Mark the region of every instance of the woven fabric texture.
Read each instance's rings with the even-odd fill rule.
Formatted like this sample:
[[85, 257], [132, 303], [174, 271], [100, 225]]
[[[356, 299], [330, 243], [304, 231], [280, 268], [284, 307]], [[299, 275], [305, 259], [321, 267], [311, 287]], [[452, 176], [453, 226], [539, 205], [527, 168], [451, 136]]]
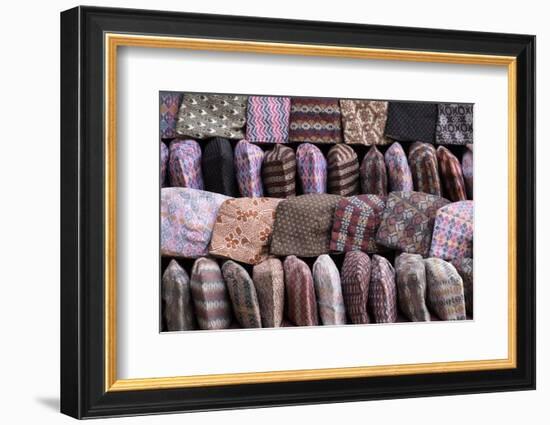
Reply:
[[388, 180], [384, 155], [378, 150], [376, 146], [372, 146], [367, 153], [361, 162], [360, 173], [361, 192], [364, 194], [372, 194], [385, 197], [388, 192]]
[[413, 184], [411, 172], [406, 155], [401, 145], [395, 141], [385, 153], [385, 160], [389, 183], [390, 191], [413, 191]]
[[339, 271], [331, 257], [325, 254], [318, 257], [313, 266], [313, 279], [320, 318], [323, 325], [340, 325], [346, 323], [346, 313], [343, 298]]
[[462, 279], [452, 264], [441, 259], [437, 258], [428, 258], [425, 261], [427, 288], [427, 299], [430, 307], [437, 316], [442, 320], [465, 320], [466, 316], [463, 284]]
[[318, 326], [318, 314], [317, 305], [312, 274], [307, 264], [295, 256], [290, 255], [284, 260], [284, 270], [287, 306], [287, 315], [291, 322], [298, 326]]
[[170, 186], [175, 187], [184, 187], [203, 190], [204, 186], [201, 163], [202, 153], [199, 144], [193, 140], [181, 140], [175, 139], [170, 144], [170, 155], [169, 166]]
[[261, 323], [260, 308], [254, 284], [248, 273], [241, 265], [229, 260], [224, 263], [222, 267], [222, 274], [227, 287], [230, 298], [232, 303], [233, 313], [242, 328], [261, 328]]
[[396, 321], [397, 317], [397, 289], [395, 279], [395, 270], [391, 263], [384, 257], [377, 255], [373, 255], [371, 262], [371, 275], [369, 287], [368, 304], [369, 309], [372, 314], [373, 321], [377, 323], [392, 323]]
[[287, 143], [288, 141], [290, 106], [290, 98], [284, 97], [260, 96], [250, 96], [248, 100], [246, 128], [246, 139], [251, 142]]
[[270, 258], [254, 266], [253, 271], [253, 281], [256, 291], [260, 308], [262, 327], [279, 327], [282, 325], [284, 310], [285, 290], [283, 265], [280, 259], [276, 258]]
[[414, 190], [434, 195], [441, 196], [441, 187], [439, 175], [437, 155], [435, 148], [432, 144], [416, 142], [410, 147], [408, 158], [414, 186]]
[[342, 115], [342, 123], [343, 127], [344, 141], [349, 144], [378, 145], [385, 145], [392, 142], [384, 134], [387, 118], [388, 102], [384, 101], [354, 100], [341, 99], [340, 104]]
[[162, 289], [161, 287], [163, 306], [163, 315], [166, 331], [183, 331], [196, 329], [196, 323], [192, 303], [190, 289], [190, 278], [186, 271], [178, 264], [176, 260], [172, 260], [164, 272], [162, 278]]
[[414, 254], [402, 253], [395, 259], [396, 281], [399, 307], [402, 313], [410, 320], [414, 322], [421, 321], [430, 321], [430, 313], [426, 304], [427, 292], [426, 271], [424, 262], [421, 255]]
[[236, 178], [240, 194], [244, 197], [263, 197], [263, 189], [261, 175], [261, 170], [264, 153], [261, 148], [243, 139], [237, 143], [234, 153], [234, 166], [236, 173]]
[[287, 198], [296, 194], [296, 156], [292, 148], [278, 144], [270, 151], [265, 154], [262, 167], [262, 178], [265, 191], [268, 196], [278, 198]]
[[303, 194], [318, 193], [327, 193], [327, 162], [323, 154], [319, 148], [309, 143], [303, 143], [297, 148], [296, 153], [297, 169]]
[[289, 141], [298, 142], [331, 143], [339, 143], [342, 141], [341, 130], [341, 117], [338, 99], [295, 97], [291, 99], [291, 105], [289, 123]]
[[365, 324], [370, 322], [367, 310], [367, 306], [371, 273], [371, 262], [368, 255], [360, 251], [353, 251], [346, 253], [342, 267], [341, 274], [341, 283], [344, 301], [348, 319], [353, 324]]
[[328, 181], [328, 193], [344, 196], [350, 196], [358, 194], [359, 190], [359, 163], [357, 155], [353, 149], [349, 146], [344, 144], [339, 144], [332, 147], [329, 151], [327, 157]]

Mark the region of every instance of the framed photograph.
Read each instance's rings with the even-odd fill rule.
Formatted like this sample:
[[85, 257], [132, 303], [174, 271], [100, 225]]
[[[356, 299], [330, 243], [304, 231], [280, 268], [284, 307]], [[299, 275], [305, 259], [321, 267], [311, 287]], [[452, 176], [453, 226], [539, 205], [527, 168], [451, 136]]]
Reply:
[[119, 9], [78, 7], [61, 13], [61, 189], [62, 193], [61, 354], [61, 412], [82, 418], [535, 389], [535, 36]]

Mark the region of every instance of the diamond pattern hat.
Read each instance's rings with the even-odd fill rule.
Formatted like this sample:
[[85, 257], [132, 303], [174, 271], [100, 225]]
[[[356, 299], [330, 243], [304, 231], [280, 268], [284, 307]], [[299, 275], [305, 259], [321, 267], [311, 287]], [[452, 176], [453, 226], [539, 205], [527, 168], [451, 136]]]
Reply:
[[241, 196], [246, 197], [259, 197], [263, 196], [263, 190], [261, 176], [261, 170], [264, 153], [261, 148], [243, 139], [237, 143], [234, 153], [234, 163], [237, 182]]
[[176, 130], [177, 115], [182, 98], [182, 94], [173, 92], [161, 92], [160, 97], [160, 135], [161, 139], [169, 139], [177, 137]]
[[472, 257], [474, 224], [473, 223], [473, 201], [462, 201], [449, 204], [439, 209], [436, 214], [430, 252], [430, 256], [445, 259], [452, 259], [466, 257]]
[[318, 313], [312, 274], [306, 263], [295, 256], [290, 255], [284, 260], [284, 270], [287, 305], [287, 315], [291, 322], [298, 326], [318, 326]]
[[330, 149], [327, 156], [328, 170], [328, 193], [344, 196], [351, 196], [359, 193], [359, 164], [357, 155], [353, 149], [349, 146], [344, 144], [337, 144]]
[[389, 178], [389, 186], [391, 191], [413, 191], [413, 184], [411, 172], [405, 153], [401, 145], [397, 141], [390, 146], [390, 147], [385, 154], [386, 167]]
[[299, 146], [296, 152], [297, 168], [302, 190], [304, 194], [317, 193], [327, 193], [327, 162], [320, 149], [309, 143], [304, 143]]
[[193, 140], [180, 140], [176, 139], [170, 143], [170, 159], [169, 164], [170, 186], [175, 187], [184, 187], [196, 189], [204, 189], [201, 161], [202, 154], [199, 144]]
[[248, 273], [243, 267], [230, 260], [224, 263], [222, 267], [222, 274], [226, 284], [232, 304], [234, 315], [239, 323], [244, 328], [261, 328], [261, 321], [259, 304], [255, 288], [253, 282]]
[[387, 195], [388, 191], [387, 173], [384, 155], [378, 150], [376, 146], [372, 146], [363, 159], [360, 169], [360, 174], [361, 192], [365, 194], [372, 194], [385, 197]]
[[429, 193], [434, 195], [441, 196], [441, 189], [436, 151], [433, 145], [431, 144], [419, 142], [414, 142], [410, 149], [408, 158], [414, 185], [414, 189], [419, 192]]
[[367, 304], [371, 274], [371, 262], [368, 255], [360, 251], [352, 251], [345, 254], [341, 275], [341, 282], [344, 301], [347, 314], [349, 321], [353, 324], [364, 324], [369, 323], [369, 317], [367, 311]]
[[371, 262], [371, 274], [368, 299], [368, 305], [374, 322], [379, 323], [392, 323], [396, 321], [397, 317], [397, 290], [395, 280], [395, 269], [387, 259], [378, 255], [373, 255]]
[[346, 323], [346, 313], [342, 293], [340, 278], [340, 274], [334, 262], [329, 255], [324, 254], [318, 257], [313, 266], [313, 278], [319, 313], [322, 325], [340, 325]]

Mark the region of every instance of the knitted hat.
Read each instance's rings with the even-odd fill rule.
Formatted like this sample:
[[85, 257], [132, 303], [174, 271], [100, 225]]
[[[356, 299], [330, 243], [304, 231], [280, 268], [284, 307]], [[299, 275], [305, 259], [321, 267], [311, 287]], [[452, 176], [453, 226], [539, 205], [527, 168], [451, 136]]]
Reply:
[[205, 94], [184, 94], [182, 100], [178, 115], [178, 121], [176, 127], [177, 135], [201, 139], [212, 137], [223, 137], [231, 139], [240, 139], [244, 138], [243, 128], [246, 122], [245, 117], [247, 97], [245, 96]]
[[297, 142], [337, 143], [342, 142], [340, 108], [337, 99], [320, 98], [293, 97], [291, 101], [289, 132], [289, 137], [290, 141]]
[[175, 331], [194, 330], [196, 327], [194, 313], [191, 301], [190, 286], [190, 280], [186, 271], [178, 264], [176, 260], [171, 260], [162, 277], [162, 287], [163, 315], [166, 331]]
[[451, 262], [463, 280], [464, 294], [466, 314], [473, 316], [473, 259], [465, 257], [458, 259], [452, 260]]
[[256, 264], [268, 258], [269, 242], [272, 231], [276, 208], [281, 200], [272, 198], [235, 198], [225, 201], [219, 208], [213, 230], [209, 248], [209, 253], [214, 256], [227, 258], [249, 264]]
[[371, 273], [368, 300], [368, 305], [373, 317], [375, 323], [392, 323], [396, 321], [397, 317], [397, 290], [395, 280], [395, 269], [387, 259], [378, 255], [373, 255], [371, 262]]
[[261, 318], [263, 327], [280, 327], [283, 319], [284, 305], [284, 277], [283, 266], [281, 260], [277, 258], [269, 258], [253, 267], [253, 281], [259, 302]]
[[448, 149], [443, 146], [439, 146], [437, 149], [437, 154], [441, 178], [445, 188], [445, 194], [452, 202], [467, 200], [464, 181], [460, 162], [458, 160]]
[[465, 320], [466, 318], [464, 295], [464, 291], [462, 279], [452, 264], [441, 259], [437, 258], [427, 258], [425, 261], [427, 288], [427, 299], [430, 307], [441, 320]]
[[380, 224], [385, 205], [384, 199], [376, 195], [361, 195], [352, 197], [342, 198], [338, 203], [334, 215], [331, 236], [330, 250], [337, 252], [344, 252], [358, 250], [371, 253], [379, 251], [381, 247], [376, 243], [376, 233]]
[[340, 278], [340, 274], [334, 262], [329, 255], [324, 254], [318, 257], [313, 266], [313, 278], [320, 317], [323, 325], [340, 325], [346, 323], [346, 313], [342, 293]]
[[308, 143], [304, 143], [297, 148], [296, 155], [298, 175], [300, 179], [302, 190], [304, 194], [315, 193], [326, 193], [327, 185], [327, 162], [320, 149], [313, 145]]
[[440, 197], [419, 192], [393, 192], [388, 195], [381, 223], [376, 236], [376, 241], [383, 246], [410, 253], [416, 253], [425, 257], [429, 253], [436, 211], [450, 202]]
[[295, 256], [291, 255], [286, 258], [284, 262], [284, 269], [286, 293], [287, 305], [287, 315], [291, 322], [298, 326], [314, 326], [318, 325], [318, 313], [312, 274], [306, 263]]
[[445, 259], [451, 259], [465, 257], [472, 257], [472, 249], [474, 225], [473, 220], [473, 201], [462, 201], [449, 204], [439, 209], [436, 214], [431, 244], [430, 256]]
[[441, 191], [436, 151], [433, 145], [431, 144], [419, 142], [414, 142], [410, 149], [408, 157], [415, 190], [421, 192], [429, 193], [434, 195], [441, 196]]
[[388, 185], [386, 168], [384, 156], [377, 148], [376, 146], [372, 146], [363, 159], [360, 169], [361, 192], [365, 194], [372, 194], [382, 196], [386, 196], [388, 191], [386, 186]]
[[368, 255], [360, 251], [352, 251], [345, 254], [344, 260], [341, 273], [341, 283], [345, 307], [349, 321], [353, 324], [364, 324], [369, 323], [369, 318], [367, 312], [367, 304], [371, 271], [371, 262]]
[[385, 153], [385, 158], [386, 166], [389, 178], [389, 183], [390, 191], [413, 191], [413, 186], [412, 177], [405, 153], [401, 145], [395, 141]]
[[160, 183], [161, 187], [165, 187], [166, 173], [167, 165], [169, 157], [169, 152], [168, 148], [165, 143], [161, 142], [160, 143]]
[[198, 143], [193, 140], [174, 140], [170, 145], [170, 160], [169, 164], [170, 186], [177, 187], [185, 187], [197, 189], [204, 189], [201, 162], [201, 149]]
[[234, 153], [234, 163], [236, 174], [236, 178], [241, 196], [248, 197], [259, 197], [263, 196], [263, 190], [261, 176], [261, 170], [264, 153], [260, 147], [250, 143], [243, 139], [237, 143]]
[[384, 132], [387, 118], [388, 102], [382, 101], [352, 100], [340, 99], [340, 106], [342, 113], [342, 122], [344, 138], [345, 143], [352, 144], [377, 145], [383, 145], [391, 143], [391, 140], [384, 136]]
[[441, 144], [464, 145], [473, 143], [473, 104], [441, 103], [438, 106], [438, 118], [436, 128], [436, 143]]
[[197, 321], [200, 329], [206, 330], [223, 329], [228, 328], [231, 324], [232, 319], [231, 306], [226, 286], [219, 266], [215, 260], [203, 257], [196, 260], [193, 266], [191, 276], [191, 292], [194, 304]]
[[168, 139], [177, 137], [176, 130], [176, 124], [179, 107], [182, 100], [182, 94], [173, 92], [160, 92], [160, 138], [163, 139], [167, 138]]
[[246, 139], [251, 142], [287, 143], [288, 141], [290, 106], [290, 98], [286, 97], [260, 96], [250, 96], [248, 99], [246, 132]]
[[222, 274], [226, 284], [232, 304], [234, 315], [239, 323], [244, 328], [261, 328], [261, 323], [260, 310], [256, 291], [253, 282], [248, 273], [243, 267], [230, 260], [223, 264], [222, 269]]
[[295, 195], [296, 191], [296, 157], [294, 151], [289, 147], [278, 144], [273, 149], [265, 154], [262, 167], [262, 179], [266, 194], [271, 197], [284, 198]]
[[196, 258], [207, 254], [207, 250], [211, 237], [214, 224], [220, 205], [229, 198], [225, 196], [209, 192], [186, 188], [161, 188], [161, 254], [165, 256]]
[[474, 173], [473, 164], [473, 153], [471, 150], [467, 149], [464, 153], [462, 157], [462, 170], [465, 186], [466, 191], [468, 199], [473, 199], [473, 171]]
[[337, 144], [330, 149], [327, 156], [328, 170], [328, 192], [336, 195], [347, 196], [356, 195], [359, 191], [359, 164], [357, 154], [350, 146], [342, 144]]
[[204, 147], [202, 159], [202, 166], [205, 190], [222, 194], [233, 197], [237, 196], [237, 191], [235, 179], [233, 152], [230, 142], [222, 138], [213, 138]]
[[303, 257], [315, 257], [329, 252], [332, 221], [335, 209], [341, 197], [335, 195], [317, 194], [311, 194], [288, 198], [277, 206], [270, 247], [270, 253], [278, 256], [295, 255]]
[[420, 141], [434, 144], [435, 139], [435, 129], [437, 120], [438, 108], [437, 104], [433, 103], [407, 102], [389, 102], [388, 111], [388, 116], [385, 131], [385, 135], [390, 138], [401, 141]]
[[426, 305], [427, 287], [425, 265], [421, 256], [416, 254], [401, 253], [395, 260], [396, 280], [399, 307], [402, 313], [411, 321], [430, 321], [430, 314]]

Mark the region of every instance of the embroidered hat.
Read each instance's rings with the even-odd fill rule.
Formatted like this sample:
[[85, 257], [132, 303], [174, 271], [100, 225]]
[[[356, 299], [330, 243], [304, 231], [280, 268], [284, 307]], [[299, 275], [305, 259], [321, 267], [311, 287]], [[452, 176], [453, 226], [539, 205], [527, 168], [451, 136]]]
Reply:
[[210, 255], [227, 258], [249, 264], [256, 264], [268, 258], [269, 244], [277, 205], [282, 200], [271, 198], [235, 198], [226, 200], [219, 208], [213, 229], [209, 250]]
[[283, 266], [281, 260], [277, 258], [269, 258], [253, 267], [253, 281], [256, 291], [260, 308], [262, 327], [280, 327], [283, 321], [284, 305], [284, 277]]
[[222, 138], [217, 137], [210, 140], [205, 146], [203, 150], [202, 161], [202, 165], [204, 185], [204, 189], [208, 191], [222, 194], [233, 197], [237, 196], [237, 191], [235, 177], [233, 150], [229, 141]]
[[343, 298], [339, 272], [334, 262], [329, 255], [324, 254], [318, 257], [313, 266], [313, 278], [319, 313], [322, 325], [338, 325], [346, 323], [346, 313]]
[[341, 117], [339, 104], [337, 99], [320, 98], [293, 97], [291, 101], [289, 132], [289, 140], [295, 142], [336, 143], [342, 142], [341, 129]]
[[198, 143], [193, 140], [176, 140], [170, 143], [170, 159], [169, 164], [170, 186], [175, 187], [186, 187], [196, 189], [204, 189], [201, 162], [201, 149]]
[[297, 148], [296, 155], [298, 175], [301, 183], [301, 187], [304, 194], [315, 193], [326, 193], [327, 189], [327, 162], [320, 149], [309, 143], [304, 143]]
[[352, 251], [345, 254], [344, 260], [341, 273], [341, 283], [345, 307], [349, 321], [353, 324], [364, 324], [369, 323], [369, 319], [367, 311], [367, 305], [369, 286], [371, 275], [371, 262], [368, 255], [360, 251]]
[[441, 103], [438, 106], [438, 119], [436, 127], [436, 143], [441, 144], [464, 145], [473, 143], [473, 104]]
[[464, 292], [465, 307], [467, 315], [473, 316], [473, 259], [465, 257], [458, 259], [452, 260], [451, 262], [461, 277], [463, 282]]
[[426, 307], [427, 288], [425, 264], [421, 256], [417, 254], [402, 253], [395, 259], [396, 281], [398, 301], [401, 312], [411, 321], [430, 321], [430, 313]]
[[186, 188], [161, 188], [161, 255], [168, 256], [194, 258], [206, 255], [214, 224], [219, 208], [223, 202], [229, 198], [225, 196], [209, 192]]
[[465, 320], [466, 318], [463, 283], [462, 279], [452, 264], [441, 259], [437, 258], [427, 258], [425, 261], [427, 288], [427, 299], [430, 307], [441, 320]]
[[383, 145], [391, 143], [391, 140], [384, 136], [384, 132], [387, 118], [388, 102], [384, 101], [352, 100], [340, 99], [340, 106], [342, 113], [342, 120], [344, 139], [345, 143], [352, 144], [377, 145]]
[[251, 142], [287, 143], [288, 138], [290, 107], [290, 98], [286, 97], [260, 96], [250, 96], [248, 99], [246, 132], [246, 139]]
[[473, 164], [473, 153], [471, 150], [467, 149], [464, 153], [462, 157], [462, 170], [465, 186], [466, 193], [468, 199], [473, 199], [473, 171], [474, 173]]
[[384, 155], [378, 150], [376, 146], [372, 146], [363, 159], [360, 169], [361, 192], [365, 194], [372, 194], [380, 196], [386, 196], [388, 192], [387, 187], [388, 187], [386, 167]]
[[390, 191], [413, 191], [413, 186], [412, 177], [405, 153], [401, 145], [398, 142], [394, 142], [385, 153], [386, 168], [389, 178], [389, 183]]
[[272, 149], [265, 154], [262, 167], [262, 179], [266, 194], [271, 197], [280, 198], [284, 198], [296, 195], [296, 157], [294, 151], [289, 147], [278, 144]]
[[168, 148], [165, 143], [161, 142], [160, 143], [160, 183], [161, 187], [165, 187], [167, 165], [169, 157], [169, 152]]
[[224, 263], [222, 267], [222, 274], [226, 284], [231, 301], [234, 315], [239, 323], [244, 328], [261, 328], [261, 323], [260, 310], [256, 290], [248, 273], [243, 267], [230, 260]]
[[298, 326], [314, 326], [318, 325], [318, 313], [312, 274], [306, 263], [295, 256], [291, 255], [286, 258], [284, 262], [284, 270], [287, 305], [287, 315], [291, 322]]
[[445, 194], [452, 202], [467, 200], [464, 181], [460, 162], [458, 160], [448, 149], [443, 146], [439, 146], [437, 149], [437, 154], [441, 178], [445, 188]]
[[438, 107], [436, 103], [418, 102], [389, 102], [388, 111], [388, 116], [385, 131], [385, 135], [389, 138], [400, 141], [420, 141], [434, 144], [435, 139], [435, 129], [437, 121]]
[[176, 260], [171, 260], [162, 277], [162, 287], [163, 315], [166, 331], [177, 331], [192, 330], [196, 329], [194, 313], [191, 301], [190, 284], [190, 280], [186, 271], [178, 264]]
[[410, 149], [408, 158], [415, 189], [416, 191], [441, 196], [441, 189], [438, 168], [438, 164], [436, 151], [433, 145], [431, 144], [419, 142], [414, 142]]
[[264, 153], [261, 148], [243, 139], [237, 143], [234, 153], [234, 164], [236, 172], [236, 178], [241, 196], [246, 197], [259, 197], [263, 196], [263, 190], [261, 176], [261, 170]]
[[368, 300], [368, 305], [374, 322], [379, 323], [394, 323], [397, 319], [397, 290], [395, 280], [395, 269], [387, 259], [378, 255], [373, 255], [371, 262], [371, 273]]
[[161, 92], [160, 97], [160, 139], [169, 139], [177, 137], [176, 130], [176, 124], [179, 107], [182, 100], [182, 94], [173, 92]]
[[433, 232], [430, 252], [430, 256], [445, 259], [452, 259], [464, 257], [472, 257], [473, 231], [474, 231], [473, 216], [473, 201], [462, 201], [449, 204], [439, 209], [436, 214]]
[[357, 155], [353, 149], [349, 146], [344, 144], [337, 144], [330, 149], [327, 156], [328, 182], [328, 192], [336, 195], [347, 196], [358, 194], [359, 190], [359, 164]]

